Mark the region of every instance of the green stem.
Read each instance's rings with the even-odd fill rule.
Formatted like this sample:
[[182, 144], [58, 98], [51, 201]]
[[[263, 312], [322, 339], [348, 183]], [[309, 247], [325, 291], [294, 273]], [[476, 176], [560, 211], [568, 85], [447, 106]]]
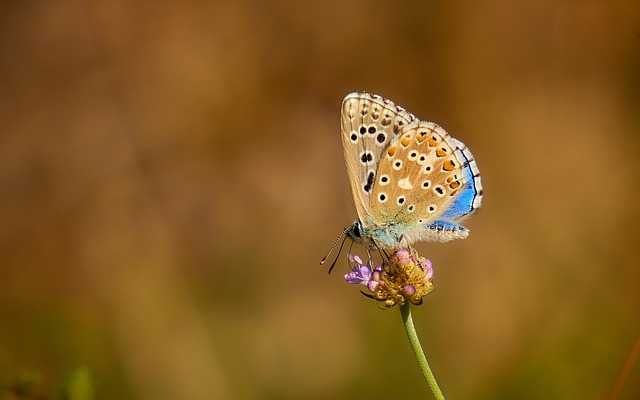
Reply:
[[405, 302], [400, 308], [405, 330], [409, 339], [410, 343], [423, 374], [434, 396], [438, 400], [443, 400], [445, 399], [430, 368], [425, 355], [423, 351], [412, 320], [409, 302]]

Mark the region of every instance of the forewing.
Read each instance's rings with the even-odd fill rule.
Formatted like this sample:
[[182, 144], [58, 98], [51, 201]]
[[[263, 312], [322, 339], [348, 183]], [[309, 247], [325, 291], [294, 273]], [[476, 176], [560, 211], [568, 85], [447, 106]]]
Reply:
[[386, 148], [400, 133], [405, 127], [415, 120], [414, 116], [392, 102], [379, 96], [366, 93], [352, 93], [346, 96], [342, 104], [341, 117], [341, 126], [344, 155], [352, 193], [360, 221], [365, 225], [370, 221], [372, 202], [378, 167], [380, 161], [385, 153]]

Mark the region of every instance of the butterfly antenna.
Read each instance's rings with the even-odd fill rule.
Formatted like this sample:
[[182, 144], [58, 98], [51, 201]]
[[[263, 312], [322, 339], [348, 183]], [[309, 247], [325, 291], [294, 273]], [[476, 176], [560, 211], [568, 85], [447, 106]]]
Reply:
[[327, 254], [323, 257], [320, 263], [320, 265], [324, 264], [324, 263], [335, 248], [343, 236], [349, 231], [350, 227], [346, 227], [343, 231], [337, 238], [334, 243], [331, 247]]
[[328, 273], [329, 275], [335, 266], [338, 260], [342, 250], [345, 242], [348, 237], [349, 236], [345, 236], [344, 239], [343, 239], [337, 254], [328, 271]]

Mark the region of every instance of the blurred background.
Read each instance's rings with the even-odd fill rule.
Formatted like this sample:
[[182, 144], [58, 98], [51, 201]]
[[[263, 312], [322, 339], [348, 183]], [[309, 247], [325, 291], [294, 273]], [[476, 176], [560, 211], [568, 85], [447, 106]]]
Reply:
[[640, 365], [625, 368], [640, 334], [640, 8], [636, 1], [402, 2], [378, 0], [332, 1], [262, 0], [159, 2], [57, 0], [4, 2], [0, 26], [0, 387], [25, 371], [38, 371], [46, 393], [79, 365], [91, 369], [98, 399], [321, 399], [430, 397], [403, 331], [398, 309], [383, 311], [343, 281], [347, 258], [339, 262], [334, 275], [318, 264], [342, 229], [356, 219], [338, 135], [341, 98], [353, 90], [381, 94], [423, 119], [435, 121], [470, 147], [480, 167], [485, 193], [482, 210], [464, 224], [472, 231], [469, 239], [445, 244], [419, 244], [416, 249], [433, 261], [437, 288], [414, 313], [414, 321], [439, 384], [450, 399], [640, 399]]

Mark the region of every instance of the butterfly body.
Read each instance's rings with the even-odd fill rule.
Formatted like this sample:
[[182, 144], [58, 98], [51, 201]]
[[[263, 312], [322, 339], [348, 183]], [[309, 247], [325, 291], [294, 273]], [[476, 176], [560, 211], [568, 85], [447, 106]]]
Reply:
[[482, 189], [479, 172], [474, 158], [468, 148], [435, 123], [422, 121], [390, 101], [378, 96], [365, 93], [351, 93], [345, 97], [342, 105], [341, 122], [343, 149], [354, 201], [359, 219], [346, 232], [355, 241], [372, 243], [379, 247], [387, 249], [405, 248], [416, 242], [425, 241], [446, 241], [468, 237], [469, 231], [458, 223], [479, 208], [481, 203]]

